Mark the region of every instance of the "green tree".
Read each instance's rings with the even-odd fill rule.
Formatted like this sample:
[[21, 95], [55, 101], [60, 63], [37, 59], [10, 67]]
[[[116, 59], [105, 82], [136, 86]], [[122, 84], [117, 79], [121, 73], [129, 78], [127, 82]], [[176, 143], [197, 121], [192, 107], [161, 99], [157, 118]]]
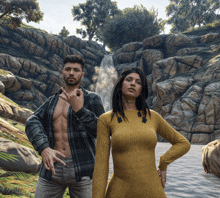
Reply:
[[158, 34], [163, 30], [164, 30], [165, 21], [162, 20], [157, 18], [158, 14], [157, 10], [155, 10], [153, 6], [149, 12], [143, 5], [139, 6], [136, 5], [132, 8], [125, 8], [122, 12], [121, 14], [116, 15], [112, 18], [108, 18], [101, 32], [104, 38], [104, 40], [107, 45], [110, 49], [114, 51], [119, 48], [123, 46], [125, 44], [131, 42], [140, 42], [144, 40], [146, 38]]
[[217, 14], [220, 8], [220, 1], [218, 0], [170, 0], [169, 4], [166, 8], [166, 13], [168, 17], [170, 17], [167, 21], [168, 24], [172, 24], [172, 27], [171, 32], [182, 32], [188, 29], [189, 28], [193, 28], [196, 26], [206, 25], [207, 23], [211, 23], [219, 19], [220, 19], [220, 15]]
[[67, 37], [69, 34], [69, 32], [65, 27], [64, 25], [63, 28], [59, 34], [60, 37]]
[[13, 28], [19, 27], [22, 23], [22, 19], [24, 19], [25, 18], [27, 22], [38, 22], [43, 19], [43, 12], [40, 11], [40, 8], [38, 2], [35, 0], [0, 0], [0, 23], [8, 25]]
[[73, 6], [72, 12], [73, 18], [74, 16], [74, 21], [80, 21], [82, 26], [85, 26], [85, 29], [77, 29], [77, 34], [80, 34], [84, 38], [88, 37], [90, 41], [95, 37], [96, 41], [98, 40], [102, 41], [102, 36], [100, 33], [100, 29], [103, 25], [107, 17], [112, 17], [120, 12], [117, 7], [117, 3], [110, 0], [87, 0], [87, 2], [85, 3], [80, 4], [77, 6]]

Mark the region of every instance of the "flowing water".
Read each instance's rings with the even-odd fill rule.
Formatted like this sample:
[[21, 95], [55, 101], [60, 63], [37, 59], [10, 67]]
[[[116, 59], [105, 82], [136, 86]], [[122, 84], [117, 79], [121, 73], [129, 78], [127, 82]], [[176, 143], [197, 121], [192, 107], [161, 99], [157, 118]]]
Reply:
[[98, 79], [96, 85], [95, 93], [99, 95], [100, 96], [104, 107], [106, 112], [110, 110], [111, 108], [111, 101], [112, 93], [115, 82], [117, 79], [117, 73], [113, 63], [113, 60], [111, 55], [105, 55], [102, 61], [100, 66], [96, 72], [98, 75]]
[[[165, 191], [167, 198], [220, 198], [220, 178], [219, 178], [212, 174], [205, 174], [202, 165], [202, 147], [205, 145], [191, 145], [191, 148], [189, 152], [169, 165], [167, 171], [167, 180], [165, 188]], [[155, 150], [156, 156], [156, 165], [158, 166], [159, 157], [169, 149], [171, 145], [170, 143], [162, 143], [158, 142]], [[113, 171], [113, 165], [112, 156], [110, 156], [109, 167], [109, 179]]]

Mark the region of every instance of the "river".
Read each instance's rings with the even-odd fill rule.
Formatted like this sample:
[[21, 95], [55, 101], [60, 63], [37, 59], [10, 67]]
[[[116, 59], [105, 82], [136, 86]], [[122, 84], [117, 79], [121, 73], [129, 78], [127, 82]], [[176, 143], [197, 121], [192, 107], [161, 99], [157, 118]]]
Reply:
[[[167, 180], [166, 184], [165, 191], [167, 198], [220, 198], [220, 178], [219, 178], [212, 174], [206, 174], [203, 169], [202, 164], [202, 147], [205, 145], [193, 145], [192, 143], [190, 151], [187, 154], [168, 165], [167, 174]], [[158, 166], [159, 157], [169, 149], [171, 145], [170, 143], [162, 143], [158, 142], [155, 150], [156, 154], [156, 165]], [[109, 167], [109, 179], [113, 171], [113, 165], [112, 156], [110, 156]]]

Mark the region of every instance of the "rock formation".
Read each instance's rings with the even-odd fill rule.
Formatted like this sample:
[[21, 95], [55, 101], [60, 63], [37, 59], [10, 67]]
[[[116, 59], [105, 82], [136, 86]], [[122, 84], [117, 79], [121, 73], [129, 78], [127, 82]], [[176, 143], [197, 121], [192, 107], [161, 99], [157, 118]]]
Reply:
[[202, 163], [204, 170], [206, 173], [210, 173], [214, 174], [218, 177], [220, 178], [220, 157], [219, 159], [220, 153], [220, 139], [213, 141], [206, 145], [202, 148]]
[[[160, 113], [171, 125], [188, 139], [192, 143], [198, 143], [205, 144], [216, 139], [220, 138], [220, 121], [219, 108], [220, 104], [219, 97], [220, 77], [219, 73], [220, 67], [220, 27], [216, 27], [182, 34], [169, 34], [157, 35], [146, 39], [141, 42], [134, 42], [126, 44], [115, 52], [113, 56], [115, 67], [119, 74], [124, 68], [131, 67], [139, 67], [146, 73], [149, 86], [149, 96], [148, 103], [150, 107]], [[8, 97], [20, 105], [33, 110], [40, 106], [46, 98], [55, 93], [63, 83], [61, 72], [62, 68], [62, 59], [69, 54], [80, 54], [86, 61], [85, 71], [86, 75], [82, 83], [84, 87], [89, 88], [92, 83], [92, 77], [95, 71], [95, 66], [99, 66], [103, 57], [107, 52], [103, 50], [101, 46], [94, 42], [85, 41], [73, 36], [62, 38], [34, 29], [20, 28], [12, 30], [0, 25], [0, 92]], [[158, 137], [159, 141], [165, 141], [160, 137]]]
[[74, 36], [62, 38], [56, 35], [51, 35], [33, 28], [17, 28], [13, 30], [4, 26], [0, 26], [0, 91], [18, 104], [30, 109], [35, 110], [46, 100], [46, 98], [55, 93], [59, 87], [64, 85], [63, 78], [61, 73], [62, 69], [62, 60], [66, 55], [75, 54], [81, 55], [85, 60], [85, 76], [82, 82], [82, 86], [89, 89], [89, 87], [92, 83], [92, 77], [95, 71], [94, 67], [99, 66], [104, 56], [107, 52], [98, 44], [92, 41], [84, 41]]
[[8, 160], [0, 160], [0, 167], [4, 169], [5, 170], [12, 171], [16, 171], [30, 173], [37, 173], [40, 169], [41, 165], [41, 161], [34, 150], [31, 149], [20, 144], [18, 144], [12, 141], [2, 138], [0, 138], [0, 143], [1, 145], [0, 152], [5, 152], [3, 153], [11, 154], [15, 156], [16, 160], [12, 161]]
[[[0, 116], [5, 118], [13, 120], [19, 122], [23, 124], [25, 124], [26, 120], [33, 112], [27, 109], [17, 105], [17, 104], [10, 102], [0, 98]], [[0, 96], [2, 95], [1, 93]]]
[[[148, 103], [150, 107], [160, 113], [165, 119], [169, 123], [178, 131], [182, 134], [192, 143], [198, 143], [205, 144], [216, 139], [220, 138], [220, 115], [219, 111], [220, 103], [220, 54], [220, 32], [219, 28], [212, 28], [211, 31], [209, 29], [200, 34], [200, 32], [193, 32], [185, 34], [157, 35], [146, 39], [141, 43], [139, 42], [126, 44], [113, 55], [115, 66], [119, 74], [124, 68], [131, 67], [139, 67], [146, 73], [149, 86], [149, 96]], [[159, 141], [165, 141], [160, 137], [158, 136]]]

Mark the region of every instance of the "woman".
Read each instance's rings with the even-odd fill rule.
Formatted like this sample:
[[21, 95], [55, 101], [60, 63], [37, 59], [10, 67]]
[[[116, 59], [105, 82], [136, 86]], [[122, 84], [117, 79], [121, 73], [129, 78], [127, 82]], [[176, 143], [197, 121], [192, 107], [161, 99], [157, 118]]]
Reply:
[[[102, 114], [99, 118], [97, 128], [97, 139], [95, 165], [93, 176], [93, 198], [162, 198], [166, 197], [163, 189], [165, 186], [167, 165], [188, 152], [190, 148], [190, 144], [187, 139], [176, 131], [157, 113], [149, 109], [146, 100], [148, 96], [148, 88], [145, 74], [139, 68], [130, 68], [122, 73], [113, 91], [113, 97], [112, 104], [113, 110]], [[159, 168], [157, 172], [155, 161], [155, 149], [157, 142], [157, 133], [173, 145], [167, 152], [160, 157], [159, 162]], [[114, 172], [106, 188], [108, 178], [110, 145], [110, 137], [111, 135], [113, 161], [114, 167]]]

